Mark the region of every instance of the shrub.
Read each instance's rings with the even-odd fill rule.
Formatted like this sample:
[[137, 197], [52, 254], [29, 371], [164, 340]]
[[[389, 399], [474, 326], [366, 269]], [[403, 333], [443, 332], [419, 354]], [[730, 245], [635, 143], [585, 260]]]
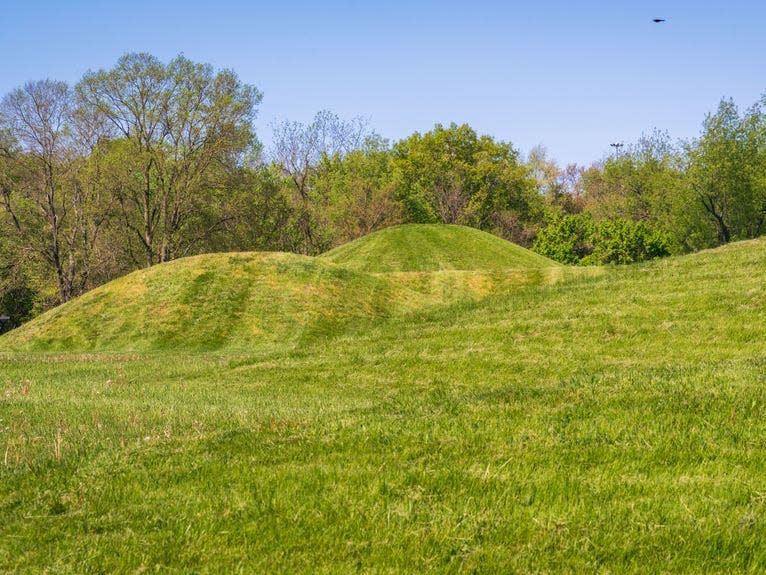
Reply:
[[589, 214], [583, 213], [574, 215], [568, 215], [557, 219], [539, 231], [532, 248], [536, 252], [559, 262], [567, 264], [579, 264], [583, 258], [588, 256], [593, 252], [594, 222]]
[[11, 318], [7, 326], [2, 327], [3, 331], [12, 328], [17, 327], [32, 317], [35, 300], [35, 292], [27, 286], [17, 286], [11, 288], [4, 292], [0, 292], [0, 315], [5, 315]]
[[562, 263], [578, 265], [627, 264], [649, 260], [670, 255], [670, 239], [667, 234], [654, 228], [646, 222], [623, 219], [609, 219], [596, 222], [587, 212], [557, 219], [540, 231], [533, 247], [535, 251]]

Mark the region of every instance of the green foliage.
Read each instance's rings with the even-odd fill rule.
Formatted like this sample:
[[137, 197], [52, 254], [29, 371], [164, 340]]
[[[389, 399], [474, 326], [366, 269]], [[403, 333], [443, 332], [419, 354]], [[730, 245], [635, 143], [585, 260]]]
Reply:
[[596, 220], [610, 220], [625, 219], [637, 222], [646, 222], [653, 228], [663, 231], [670, 243], [669, 247], [672, 253], [681, 253], [709, 247], [710, 241], [700, 223], [704, 219], [699, 202], [694, 197], [688, 183], [682, 150], [673, 145], [665, 133], [656, 132], [648, 136], [642, 137], [637, 144], [630, 146], [623, 152], [606, 160], [601, 166], [593, 166], [583, 173], [582, 180], [585, 208]]
[[224, 219], [204, 243], [200, 252], [265, 251], [300, 252], [301, 234], [297, 221], [296, 212], [290, 200], [290, 195], [280, 170], [274, 164], [251, 167], [244, 167], [231, 174], [227, 180], [228, 188], [221, 190], [220, 203], [215, 209], [219, 215], [225, 215]]
[[321, 211], [316, 217], [324, 220], [332, 245], [344, 243], [363, 236], [376, 230], [400, 223], [403, 217], [401, 206], [394, 196], [395, 189], [392, 154], [386, 141], [376, 136], [369, 136], [361, 148], [353, 150], [345, 154], [324, 155], [312, 179], [312, 186], [316, 194], [324, 200], [320, 205]]
[[[210, 208], [219, 204], [216, 194], [221, 192], [227, 170], [235, 169], [256, 143], [252, 125], [255, 109], [263, 96], [254, 87], [243, 84], [231, 70], [215, 70], [209, 65], [195, 63], [180, 55], [167, 64], [146, 53], [124, 54], [113, 69], [87, 73], [75, 87], [83, 115], [94, 118], [93, 126], [101, 128], [99, 139], [120, 140], [121, 144], [113, 148], [119, 158], [106, 160], [115, 176], [110, 179], [124, 239], [138, 246], [134, 262], [149, 266], [191, 253], [228, 216]], [[134, 248], [130, 244], [126, 251], [133, 255]]]
[[448, 128], [438, 125], [431, 131], [425, 134], [416, 133], [396, 144], [393, 149], [396, 175], [396, 199], [401, 202], [407, 221], [418, 223], [458, 223], [496, 232], [518, 243], [526, 244], [543, 213], [543, 198], [537, 193], [533, 180], [518, 159], [518, 154], [510, 144], [498, 142], [488, 136], [478, 136], [469, 126], [452, 124]]
[[[4, 330], [14, 328], [29, 320], [33, 315], [37, 299], [37, 292], [31, 285], [18, 262], [14, 260], [15, 245], [0, 236], [0, 315], [9, 316], [11, 320], [0, 328]], [[3, 218], [0, 214], [0, 223]]]
[[559, 168], [555, 160], [548, 158], [547, 150], [542, 146], [535, 146], [528, 154], [525, 164], [535, 182], [538, 193], [544, 197], [548, 214], [546, 219], [557, 216], [578, 213], [583, 210], [582, 183], [582, 177], [583, 169], [574, 164], [569, 164], [563, 169]]
[[751, 107], [745, 114], [741, 115], [733, 101], [721, 101], [716, 113], [706, 117], [702, 136], [689, 150], [690, 161], [689, 174], [690, 183], [697, 200], [704, 209], [705, 216], [715, 231], [716, 241], [720, 244], [735, 240], [758, 237], [766, 231], [766, 115], [763, 110], [765, 99]]
[[[272, 162], [283, 175], [283, 185], [294, 216], [294, 221], [300, 233], [300, 240], [294, 251], [307, 255], [315, 255], [330, 248], [337, 240], [340, 234], [333, 226], [337, 223], [331, 205], [336, 198], [332, 188], [345, 179], [338, 172], [340, 166], [345, 165], [345, 157], [370, 144], [366, 149], [373, 153], [381, 142], [367, 133], [366, 124], [358, 118], [348, 122], [342, 120], [336, 115], [326, 110], [318, 113], [309, 125], [287, 121], [272, 125], [273, 131]], [[361, 186], [355, 185], [348, 192], [370, 196], [369, 186], [379, 183], [362, 180]], [[365, 202], [367, 198], [360, 198], [350, 203]]]
[[622, 218], [649, 223], [667, 235], [672, 253], [693, 251], [737, 240], [757, 237], [766, 231], [766, 119], [761, 101], [742, 114], [731, 100], [721, 102], [716, 113], [706, 117], [701, 137], [681, 150], [670, 144], [668, 137], [660, 132], [644, 138], [625, 152], [585, 171], [582, 180], [585, 197], [585, 208], [596, 220]]
[[255, 88], [242, 84], [231, 70], [214, 71], [211, 66], [192, 62], [180, 55], [166, 65], [148, 54], [127, 54], [110, 70], [86, 73], [74, 90], [65, 83], [48, 80], [30, 82], [6, 95], [0, 105], [0, 206], [5, 214], [0, 219], [0, 232], [15, 241], [15, 264], [42, 285], [34, 287], [43, 302], [60, 303], [136, 268], [209, 249], [215, 242], [217, 234], [236, 219], [232, 188], [247, 153], [257, 147], [251, 121], [261, 96]]
[[580, 260], [583, 265], [628, 264], [652, 260], [670, 255], [670, 242], [667, 234], [653, 228], [644, 221], [636, 221], [622, 219], [620, 220], [604, 220], [595, 224], [592, 237], [593, 252]]
[[561, 263], [579, 265], [628, 264], [645, 261], [670, 255], [670, 240], [667, 234], [654, 228], [644, 221], [635, 221], [624, 219], [612, 219], [596, 222], [588, 212], [559, 218], [539, 231], [533, 249], [537, 252]]
[[24, 285], [12, 287], [0, 293], [0, 315], [10, 316], [10, 320], [7, 326], [2, 326], [4, 330], [10, 328], [15, 328], [32, 318], [35, 303], [36, 294], [29, 286]]
[[593, 239], [595, 225], [592, 218], [589, 214], [579, 214], [577, 215], [569, 215], [555, 219], [546, 226], [539, 230], [532, 248], [536, 252], [561, 263], [574, 265], [579, 263], [593, 252]]
[[12, 235], [19, 249], [27, 258], [46, 262], [55, 281], [56, 303], [62, 303], [84, 291], [92, 267], [90, 257], [93, 247], [91, 239], [97, 226], [90, 217], [93, 212], [89, 190], [79, 185], [78, 174], [80, 159], [77, 149], [87, 147], [75, 108], [72, 90], [65, 82], [42, 80], [27, 83], [5, 95], [0, 104], [0, 130], [4, 143], [0, 143], [0, 204], [6, 215], [4, 234]]

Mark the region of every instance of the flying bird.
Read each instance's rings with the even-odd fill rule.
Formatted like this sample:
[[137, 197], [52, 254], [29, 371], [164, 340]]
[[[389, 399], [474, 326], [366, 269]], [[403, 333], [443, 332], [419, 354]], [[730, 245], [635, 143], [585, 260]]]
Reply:
[[651, 20], [655, 23], [659, 23], [664, 22], [667, 20], [663, 18], [654, 18]]

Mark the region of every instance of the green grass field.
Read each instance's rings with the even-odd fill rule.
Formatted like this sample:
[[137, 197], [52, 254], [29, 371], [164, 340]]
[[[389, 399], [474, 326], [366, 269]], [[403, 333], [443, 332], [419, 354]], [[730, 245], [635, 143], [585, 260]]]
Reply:
[[[0, 338], [0, 548], [0, 571], [17, 573], [418, 573], [759, 573], [766, 568], [766, 241], [760, 240], [638, 266], [576, 270], [515, 264], [469, 270], [445, 252], [442, 264], [390, 273], [363, 269], [367, 254], [348, 266], [295, 256], [244, 254], [191, 258], [128, 276]], [[201, 303], [218, 306], [215, 327], [195, 326], [191, 309]], [[145, 309], [161, 293], [167, 308]]]

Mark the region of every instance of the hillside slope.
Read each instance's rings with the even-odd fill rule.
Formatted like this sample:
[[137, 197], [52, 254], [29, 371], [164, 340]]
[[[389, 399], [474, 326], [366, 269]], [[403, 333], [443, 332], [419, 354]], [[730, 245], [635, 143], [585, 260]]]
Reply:
[[[52, 310], [0, 338], [0, 350], [55, 351], [123, 351], [245, 349], [251, 350], [290, 349], [302, 344], [343, 334], [350, 327], [399, 313], [506, 293], [530, 285], [540, 285], [589, 272], [579, 269], [544, 265], [549, 261], [499, 238], [461, 226], [405, 226], [353, 242], [351, 251], [336, 266], [332, 257], [314, 258], [282, 253], [210, 254], [177, 260], [124, 276]], [[360, 253], [374, 261], [376, 252], [389, 268], [397, 263], [405, 270], [416, 268], [447, 268], [430, 272], [393, 271], [387, 274], [367, 274]], [[504, 265], [518, 269], [499, 269]], [[473, 271], [461, 269], [473, 266]]]
[[359, 271], [376, 272], [408, 272], [415, 271], [533, 269], [557, 267], [561, 264], [500, 238], [479, 230], [463, 226], [432, 224], [407, 224], [383, 229], [338, 247], [318, 257], [322, 259]]
[[277, 345], [287, 348], [303, 340], [317, 337], [354, 318], [374, 317], [388, 312], [394, 294], [385, 282], [367, 274], [362, 274], [306, 257], [280, 253], [207, 254], [183, 259], [129, 274], [50, 311], [5, 336], [0, 345], [12, 349], [43, 350], [111, 350], [132, 351], [169, 349], [204, 350], [232, 347], [262, 348]]

